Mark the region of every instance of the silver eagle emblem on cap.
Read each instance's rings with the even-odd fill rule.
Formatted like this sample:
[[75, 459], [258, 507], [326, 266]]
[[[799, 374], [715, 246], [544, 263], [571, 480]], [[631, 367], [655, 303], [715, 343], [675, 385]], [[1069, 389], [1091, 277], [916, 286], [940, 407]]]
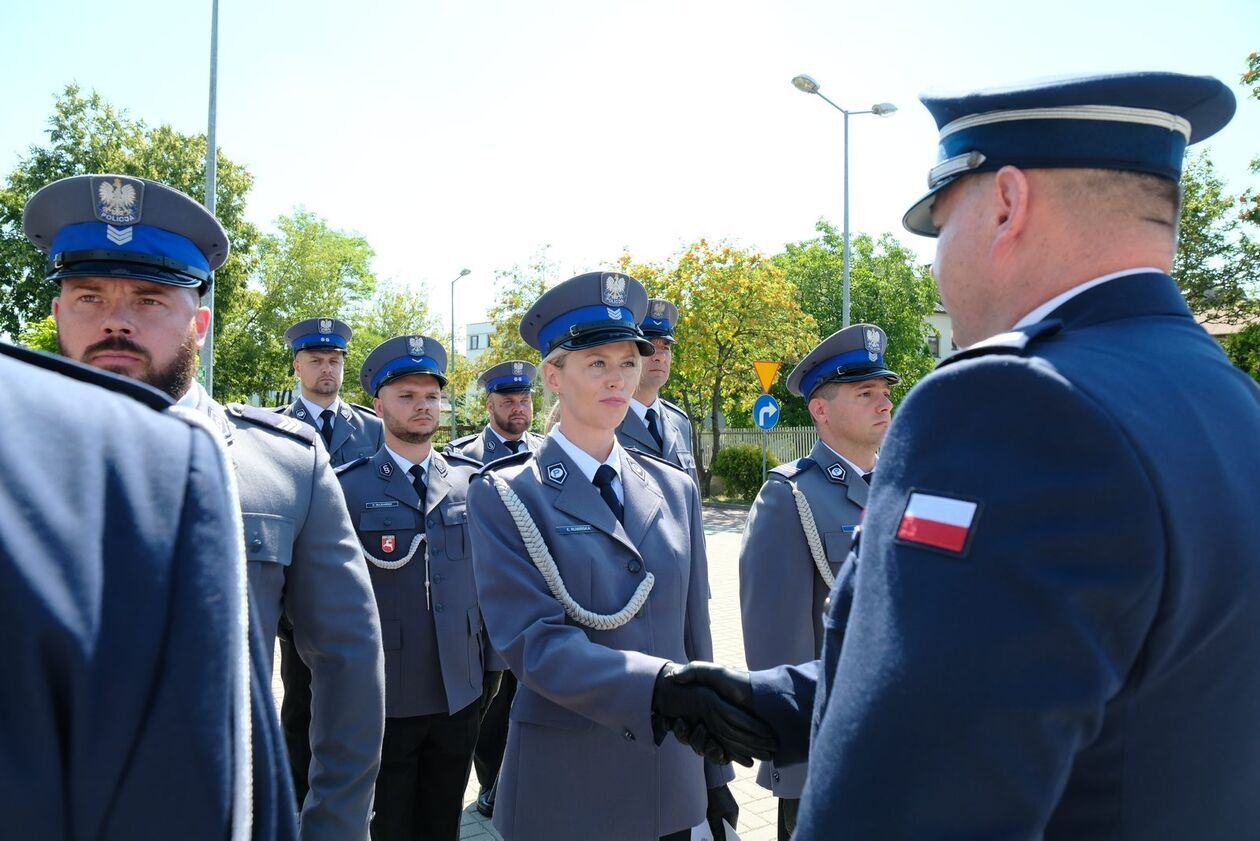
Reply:
[[665, 301], [661, 300], [653, 301], [651, 312], [652, 317], [659, 320], [664, 317], [666, 309]]
[[94, 213], [99, 220], [112, 224], [129, 225], [139, 222], [144, 182], [115, 176], [111, 178], [94, 179]]
[[515, 375], [523, 375], [523, 362], [512, 362], [512, 373]]
[[416, 336], [408, 336], [408, 347], [411, 355], [415, 356], [419, 356], [423, 354], [424, 344], [424, 338], [421, 336]]
[[321, 334], [330, 334], [332, 331], [332, 320], [327, 318], [323, 319], [320, 319], [318, 323], [318, 332]]
[[865, 331], [865, 344], [868, 354], [869, 360], [873, 362], [877, 361], [881, 349], [881, 343], [879, 331], [873, 327], [868, 327]]
[[627, 289], [627, 277], [623, 275], [614, 273], [607, 273], [603, 277], [602, 302], [608, 306], [619, 307], [626, 303]]

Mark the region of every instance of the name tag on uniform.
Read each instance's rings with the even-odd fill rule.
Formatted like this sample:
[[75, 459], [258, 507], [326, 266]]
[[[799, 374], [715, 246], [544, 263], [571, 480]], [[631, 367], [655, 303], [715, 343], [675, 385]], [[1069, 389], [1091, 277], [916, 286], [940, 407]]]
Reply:
[[858, 526], [852, 525], [848, 526], [843, 526], [842, 529], [843, 533], [850, 534], [854, 533]]
[[594, 527], [590, 525], [572, 525], [568, 526], [558, 526], [557, 531], [561, 534], [567, 535], [574, 534], [588, 533], [593, 531]]
[[399, 501], [382, 501], [378, 502], [365, 502], [365, 508], [370, 509], [392, 508], [400, 505]]

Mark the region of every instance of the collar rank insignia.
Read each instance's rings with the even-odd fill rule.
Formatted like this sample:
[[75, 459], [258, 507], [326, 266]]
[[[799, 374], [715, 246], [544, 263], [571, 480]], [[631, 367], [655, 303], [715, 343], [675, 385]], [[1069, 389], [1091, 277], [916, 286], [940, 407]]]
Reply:
[[303, 419], [305, 418], [307, 413], [304, 408], [299, 407], [295, 413], [298, 418]]
[[98, 220], [115, 225], [132, 225], [140, 221], [144, 184], [141, 180], [114, 176], [110, 178], [91, 178], [94, 212]]
[[332, 319], [320, 319], [318, 325], [318, 330], [320, 334], [330, 334], [332, 331]]
[[389, 461], [385, 461], [380, 465], [379, 472], [381, 476], [387, 477], [391, 477], [394, 471], [393, 463]]
[[512, 371], [513, 375], [519, 376], [523, 374], [523, 362], [516, 361], [512, 365]]
[[603, 303], [610, 307], [620, 307], [626, 303], [627, 287], [627, 277], [617, 273], [605, 273], [602, 278], [603, 284], [601, 298]]
[[411, 355], [416, 357], [423, 355], [424, 341], [422, 336], [414, 336], [408, 336], [408, 347]]
[[872, 362], [877, 361], [881, 348], [880, 336], [878, 330], [872, 327], [865, 330], [865, 344], [869, 359]]
[[486, 443], [486, 449], [493, 451], [497, 445], [495, 440], [493, 436], [490, 436]]
[[844, 481], [846, 474], [846, 470], [838, 461], [827, 468], [827, 475], [834, 481]]
[[565, 467], [562, 463], [555, 463], [546, 467], [547, 474], [550, 479], [558, 484], [563, 484], [567, 477], [567, 471]]
[[384, 553], [391, 553], [395, 551], [396, 547], [396, 535], [389, 534], [387, 535], [382, 535], [380, 540], [381, 550]]

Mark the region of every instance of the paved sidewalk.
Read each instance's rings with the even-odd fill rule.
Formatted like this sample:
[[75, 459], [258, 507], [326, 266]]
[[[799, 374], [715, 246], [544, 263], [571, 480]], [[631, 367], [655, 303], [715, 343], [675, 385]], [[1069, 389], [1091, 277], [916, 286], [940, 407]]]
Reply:
[[[738, 555], [740, 540], [747, 512], [740, 509], [705, 506], [704, 513], [712, 590], [711, 623], [716, 661], [743, 668], [744, 662], [738, 588]], [[736, 779], [730, 786], [740, 806], [738, 831], [743, 841], [774, 841], [776, 837], [776, 801], [770, 793], [755, 784], [755, 768], [748, 769], [736, 765]], [[473, 806], [477, 793], [475, 774], [465, 794], [465, 806], [460, 840], [488, 841], [501, 839], [488, 819], [482, 817]], [[278, 700], [282, 695], [277, 657], [273, 687]]]

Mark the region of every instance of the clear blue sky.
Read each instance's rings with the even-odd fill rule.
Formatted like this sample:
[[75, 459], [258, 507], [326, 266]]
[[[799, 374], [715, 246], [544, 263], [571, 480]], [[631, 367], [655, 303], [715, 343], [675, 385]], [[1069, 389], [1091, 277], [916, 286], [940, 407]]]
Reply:
[[[817, 217], [841, 218], [841, 115], [789, 85], [796, 73], [812, 74], [830, 97], [851, 110], [890, 100], [902, 110], [888, 118], [851, 119], [851, 212], [854, 231], [894, 232], [927, 260], [933, 244], [900, 230], [900, 215], [922, 189], [935, 153], [935, 128], [916, 98], [923, 91], [981, 87], [1047, 75], [1139, 69], [1203, 72], [1235, 84], [1249, 53], [1260, 48], [1260, 1], [1027, 3], [684, 0], [417, 2], [298, 0], [221, 0], [218, 142], [257, 177], [249, 213], [260, 226], [300, 205], [370, 239], [379, 275], [429, 289], [434, 311], [446, 321], [450, 280], [464, 266], [474, 271], [458, 286], [457, 324], [478, 320], [494, 297], [493, 270], [525, 263], [544, 244], [563, 272], [610, 264], [627, 246], [637, 259], [660, 259], [701, 235], [771, 252], [810, 235]], [[0, 68], [4, 86], [0, 166], [6, 174], [33, 143], [41, 143], [52, 100], [65, 83], [76, 81], [151, 124], [168, 123], [188, 133], [206, 130], [210, 0], [119, 0], [107, 4], [43, 0], [5, 5]], [[1247, 162], [1260, 153], [1260, 101], [1240, 99], [1239, 117], [1207, 147], [1234, 192], [1260, 181], [1247, 173]]]

